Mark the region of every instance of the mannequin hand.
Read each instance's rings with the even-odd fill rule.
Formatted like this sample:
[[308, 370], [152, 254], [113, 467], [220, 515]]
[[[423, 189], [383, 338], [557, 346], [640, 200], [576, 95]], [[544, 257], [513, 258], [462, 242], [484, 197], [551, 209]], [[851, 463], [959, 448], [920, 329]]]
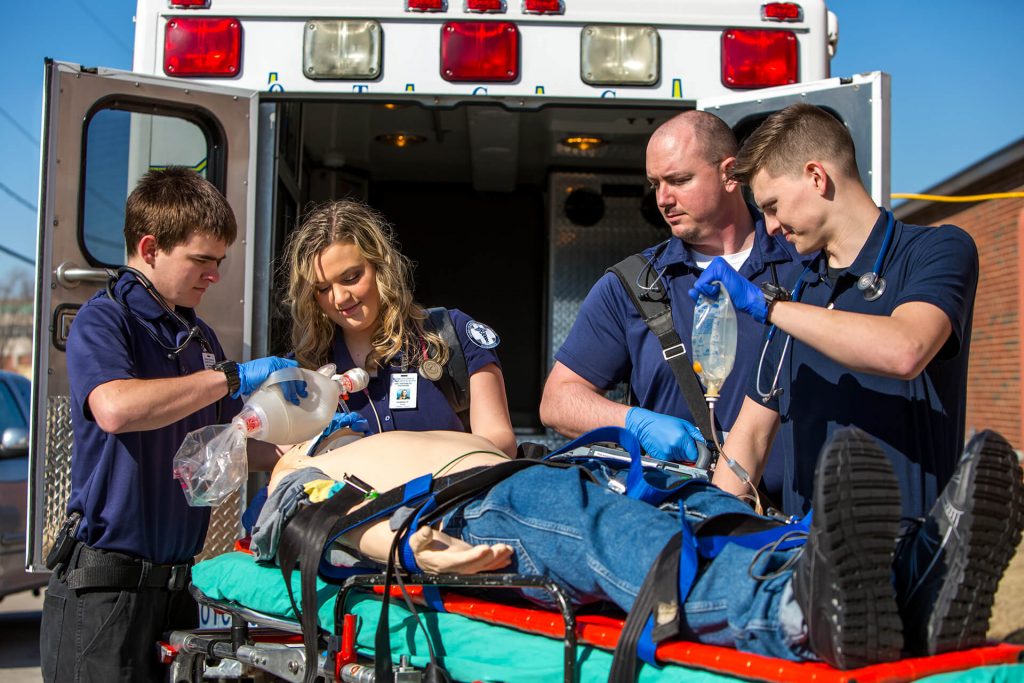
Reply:
[[356, 412], [351, 412], [347, 413], [337, 412], [323, 432], [323, 437], [326, 437], [339, 429], [347, 428], [355, 432], [359, 432], [365, 434], [369, 431], [369, 424], [366, 418]]
[[626, 429], [636, 436], [649, 456], [662, 460], [694, 462], [698, 459], [698, 451], [695, 442], [706, 443], [700, 431], [696, 426], [682, 419], [658, 413], [634, 406], [627, 414], [625, 422]]
[[762, 291], [732, 268], [724, 258], [716, 257], [697, 280], [693, 288], [689, 290], [690, 297], [696, 302], [700, 293], [712, 299], [718, 296], [720, 283], [727, 291], [735, 308], [749, 314], [760, 323], [765, 323], [768, 314], [767, 305]]
[[409, 537], [409, 545], [420, 568], [429, 573], [449, 573], [472, 574], [500, 569], [508, 566], [511, 562], [513, 550], [509, 545], [501, 543], [493, 545], [472, 545], [427, 526], [420, 528]]
[[[273, 372], [285, 368], [298, 366], [297, 361], [274, 356], [270, 356], [243, 363], [238, 365], [240, 384], [239, 389], [232, 394], [232, 398], [237, 398], [241, 395], [248, 395], [254, 392]], [[281, 390], [287, 400], [296, 405], [300, 404], [300, 399], [308, 395], [305, 382], [297, 381], [289, 381], [280, 383]]]

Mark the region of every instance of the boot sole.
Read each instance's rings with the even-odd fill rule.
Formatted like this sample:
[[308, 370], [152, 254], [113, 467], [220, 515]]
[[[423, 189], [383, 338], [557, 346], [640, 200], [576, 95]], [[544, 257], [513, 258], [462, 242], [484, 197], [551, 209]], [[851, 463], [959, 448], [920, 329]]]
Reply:
[[849, 428], [837, 432], [821, 458], [815, 480], [813, 526], [819, 529], [818, 540], [826, 557], [831, 558], [831, 595], [821, 596], [817, 611], [831, 622], [834, 654], [837, 668], [846, 669], [899, 659], [903, 643], [902, 626], [893, 592], [891, 567], [901, 512], [899, 487], [888, 458], [875, 442], [860, 430]]
[[960, 532], [960, 540], [945, 557], [947, 573], [927, 623], [927, 655], [985, 645], [995, 594], [1000, 580], [1011, 560], [1021, 539], [1021, 529], [1024, 522], [1024, 485], [1021, 480], [1022, 472], [1013, 448], [995, 432], [985, 435], [976, 466], [964, 484], [972, 491], [957, 527]]

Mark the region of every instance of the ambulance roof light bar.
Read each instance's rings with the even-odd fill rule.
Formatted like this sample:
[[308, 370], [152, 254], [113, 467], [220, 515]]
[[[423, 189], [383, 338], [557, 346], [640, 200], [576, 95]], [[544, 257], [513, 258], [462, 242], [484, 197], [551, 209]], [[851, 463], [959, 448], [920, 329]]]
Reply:
[[168, 0], [168, 7], [172, 9], [208, 9], [211, 4], [211, 0]]
[[564, 14], [565, 10], [565, 6], [563, 0], [523, 0], [522, 11], [525, 14]]
[[406, 11], [415, 12], [446, 12], [448, 8], [447, 5], [447, 0], [406, 0]]
[[465, 0], [464, 8], [466, 13], [506, 13], [506, 5], [505, 0]]
[[721, 64], [721, 80], [726, 87], [734, 89], [752, 89], [791, 84], [798, 82], [798, 42], [795, 34], [790, 30], [728, 29], [722, 33]]
[[441, 27], [441, 77], [448, 82], [512, 82], [519, 76], [519, 31], [514, 23], [493, 21], [449, 21]]
[[170, 77], [232, 77], [239, 74], [241, 63], [242, 35], [241, 24], [237, 18], [227, 17], [172, 17], [167, 22], [165, 29], [164, 54], [164, 72]]
[[795, 3], [787, 2], [774, 2], [762, 5], [761, 10], [761, 19], [767, 21], [792, 22], [799, 22], [803, 20], [803, 12], [801, 6]]

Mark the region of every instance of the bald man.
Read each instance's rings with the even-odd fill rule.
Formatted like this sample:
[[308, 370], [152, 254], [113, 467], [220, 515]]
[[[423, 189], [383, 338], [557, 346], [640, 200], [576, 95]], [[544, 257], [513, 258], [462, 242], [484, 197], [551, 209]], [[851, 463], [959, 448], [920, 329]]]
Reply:
[[[642, 253], [666, 287], [676, 332], [689, 352], [694, 305], [687, 292], [715, 256], [722, 256], [746, 279], [757, 284], [771, 279], [772, 265], [782, 285], [790, 289], [802, 269], [795, 252], [780, 236], [768, 236], [762, 215], [745, 201], [739, 184], [730, 178], [738, 145], [732, 130], [714, 114], [690, 110], [672, 118], [654, 132], [647, 147], [646, 173], [672, 237]], [[603, 425], [625, 426], [635, 433], [649, 455], [672, 460], [692, 458], [693, 416], [665, 358], [660, 344], [640, 316], [623, 285], [615, 275], [607, 272], [590, 291], [547, 379], [539, 412], [544, 424], [571, 438]], [[720, 429], [729, 431], [739, 411], [750, 372], [757, 362], [764, 331], [762, 324], [746, 317], [740, 318], [736, 363], [715, 410]], [[783, 458], [771, 458], [762, 480], [771, 498], [775, 499], [783, 476], [771, 466]], [[608, 400], [606, 392], [625, 380], [631, 387], [633, 407]]]

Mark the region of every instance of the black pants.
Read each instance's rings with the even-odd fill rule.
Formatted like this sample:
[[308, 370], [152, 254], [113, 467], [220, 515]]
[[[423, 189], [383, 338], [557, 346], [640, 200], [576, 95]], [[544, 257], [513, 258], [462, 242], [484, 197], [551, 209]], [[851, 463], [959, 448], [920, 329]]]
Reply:
[[63, 570], [51, 575], [45, 596], [40, 634], [40, 654], [43, 679], [48, 683], [166, 681], [167, 669], [158, 663], [156, 644], [167, 630], [190, 629], [198, 626], [198, 606], [187, 590], [173, 591], [155, 588], [127, 590], [105, 589], [73, 590], [68, 588]]

